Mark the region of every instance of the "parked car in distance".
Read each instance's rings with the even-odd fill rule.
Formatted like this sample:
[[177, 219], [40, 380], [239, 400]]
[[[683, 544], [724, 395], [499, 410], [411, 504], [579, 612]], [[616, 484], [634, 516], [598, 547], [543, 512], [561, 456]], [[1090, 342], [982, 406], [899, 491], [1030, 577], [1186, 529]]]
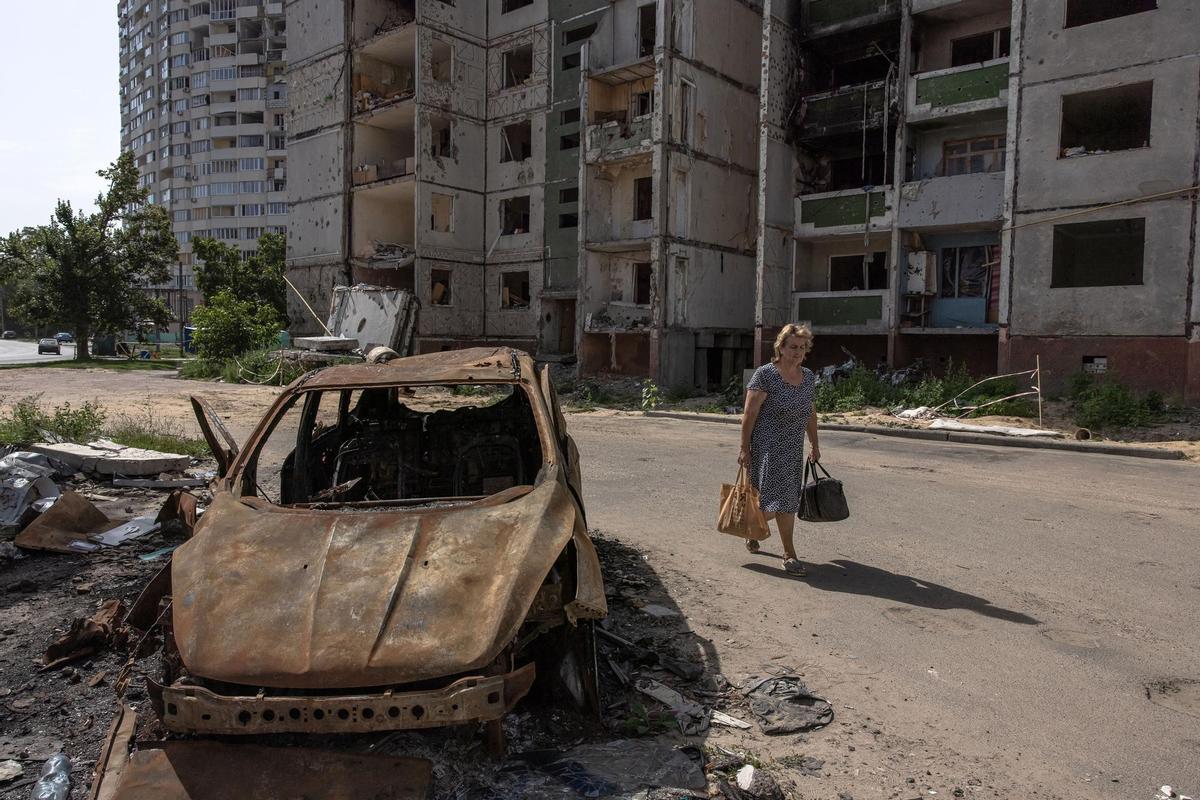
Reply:
[[5, 330], [1, 335], [0, 333], [0, 338], [7, 339], [13, 339], [17, 338], [16, 332], [11, 330]]
[[73, 343], [74, 339], [73, 334], [69, 332], [59, 332], [55, 334], [54, 339], [61, 343]]
[[38, 344], [38, 354], [50, 353], [53, 354], [61, 354], [61, 346], [59, 341], [54, 338], [41, 338]]

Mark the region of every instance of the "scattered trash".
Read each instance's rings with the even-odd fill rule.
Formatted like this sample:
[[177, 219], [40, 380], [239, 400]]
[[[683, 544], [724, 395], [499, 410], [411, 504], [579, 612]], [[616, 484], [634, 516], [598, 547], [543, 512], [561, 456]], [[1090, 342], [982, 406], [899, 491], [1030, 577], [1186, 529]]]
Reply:
[[[61, 494], [53, 478], [59, 471], [45, 454], [22, 451], [17, 451], [0, 458], [0, 526], [10, 526], [21, 527], [40, 511], [45, 511]], [[42, 508], [34, 508], [39, 501], [49, 501], [41, 503]]]
[[208, 482], [205, 478], [187, 478], [157, 479], [129, 478], [114, 478], [112, 482], [114, 487], [163, 489], [168, 488], [198, 488], [206, 486]]
[[121, 635], [122, 629], [119, 622], [124, 612], [124, 605], [120, 600], [112, 599], [104, 602], [91, 618], [78, 618], [73, 621], [67, 633], [47, 648], [44, 658], [43, 671], [49, 670], [74, 660], [95, 654], [108, 646]]
[[648, 678], [640, 678], [633, 684], [638, 691], [660, 702], [670, 709], [677, 722], [682, 733], [686, 735], [695, 735], [709, 728], [709, 715], [701, 705], [685, 698], [677, 691], [655, 680]]
[[753, 728], [750, 724], [718, 710], [712, 710], [710, 713], [710, 721], [714, 724], [745, 730]]
[[10, 561], [18, 560], [25, 557], [25, 554], [20, 551], [12, 542], [0, 542], [0, 563], [6, 563]]
[[34, 785], [30, 795], [30, 800], [66, 800], [70, 789], [70, 779], [71, 763], [69, 757], [62, 753], [58, 753], [47, 760], [41, 770], [38, 780]]
[[1190, 796], [1179, 793], [1170, 785], [1162, 785], [1158, 791], [1155, 800], [1194, 800]]
[[642, 606], [641, 610], [645, 613], [656, 618], [663, 618], [676, 617], [681, 616], [679, 612], [665, 606], [654, 604]]
[[933, 408], [926, 406], [921, 406], [913, 409], [898, 410], [894, 410], [893, 413], [897, 418], [912, 420], [917, 419], [921, 419], [934, 415]]
[[746, 764], [738, 772], [736, 778], [737, 787], [745, 796], [754, 800], [783, 800], [784, 796], [781, 788], [775, 778], [765, 771], [750, 764]]
[[15, 539], [15, 544], [24, 549], [66, 553], [91, 552], [100, 547], [88, 541], [89, 536], [112, 527], [113, 523], [89, 501], [76, 493], [67, 489], [51, 507], [22, 530]]
[[749, 702], [751, 712], [758, 718], [762, 731], [768, 735], [787, 734], [816, 729], [829, 724], [835, 718], [832, 706], [824, 699], [812, 695], [804, 683], [795, 677], [784, 676], [762, 678], [743, 691]]
[[112, 547], [119, 546], [134, 539], [140, 538], [152, 532], [159, 530], [160, 524], [150, 517], [139, 517], [103, 532], [89, 537], [90, 541], [105, 547]]
[[23, 767], [19, 761], [13, 760], [0, 761], [0, 783], [4, 783], [19, 777], [24, 773]]
[[697, 747], [677, 748], [665, 740], [627, 739], [604, 743], [581, 745], [564, 752], [557, 750], [536, 751], [519, 755], [522, 764], [505, 769], [502, 773], [505, 797], [539, 800], [546, 798], [627, 796], [641, 789], [658, 788], [700, 790], [707, 785], [703, 767], [703, 754]]
[[107, 440], [97, 440], [86, 444], [45, 442], [31, 445], [29, 450], [43, 454], [66, 465], [71, 470], [106, 476], [155, 476], [164, 472], [181, 472], [190, 465], [190, 457], [186, 455], [166, 453], [121, 445]]
[[139, 559], [145, 561], [152, 561], [172, 553], [179, 545], [170, 545], [158, 549], [138, 556]]
[[1063, 435], [1057, 431], [997, 425], [985, 425], [964, 423], [946, 419], [936, 419], [930, 425], [928, 429], [995, 434], [1018, 437], [1058, 437]]

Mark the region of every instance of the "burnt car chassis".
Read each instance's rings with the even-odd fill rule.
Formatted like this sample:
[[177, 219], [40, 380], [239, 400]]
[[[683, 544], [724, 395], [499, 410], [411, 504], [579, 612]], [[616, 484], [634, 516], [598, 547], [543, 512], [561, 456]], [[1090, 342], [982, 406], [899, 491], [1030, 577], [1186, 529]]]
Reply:
[[[336, 366], [307, 374], [285, 389], [241, 449], [206, 403], [193, 400], [202, 429], [219, 463], [214, 498], [192, 535], [136, 601], [128, 617], [131, 626], [162, 633], [162, 676], [148, 685], [153, 708], [167, 732], [197, 736], [358, 733], [483, 724], [490, 751], [504, 752], [502, 717], [533, 690], [570, 698], [586, 711], [599, 712], [593, 621], [607, 614], [600, 564], [586, 529], [577, 450], [567, 431], [548, 373], [519, 351], [483, 348], [399, 359], [380, 365]], [[418, 395], [467, 384], [504, 399], [484, 405], [462, 400], [429, 411], [416, 408]], [[281, 431], [289, 449], [278, 472], [277, 491], [262, 457]], [[283, 420], [298, 420], [294, 436]]]

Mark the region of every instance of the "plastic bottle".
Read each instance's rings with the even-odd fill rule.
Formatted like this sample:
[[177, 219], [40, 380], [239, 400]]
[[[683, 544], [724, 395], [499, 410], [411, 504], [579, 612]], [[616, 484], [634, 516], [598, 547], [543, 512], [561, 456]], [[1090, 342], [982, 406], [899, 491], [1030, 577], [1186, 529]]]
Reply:
[[34, 784], [29, 800], [65, 800], [69, 795], [71, 763], [69, 757], [62, 753], [58, 753], [50, 758], [44, 763], [38, 781]]

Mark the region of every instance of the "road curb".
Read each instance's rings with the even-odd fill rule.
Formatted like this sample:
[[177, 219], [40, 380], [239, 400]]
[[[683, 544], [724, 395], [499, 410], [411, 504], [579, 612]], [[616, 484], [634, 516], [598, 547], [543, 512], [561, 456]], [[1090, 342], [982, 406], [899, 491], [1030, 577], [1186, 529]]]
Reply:
[[[826, 430], [932, 441], [1032, 449], [1041, 449], [1165, 460], [1188, 460], [1183, 451], [1134, 446], [1045, 439], [1008, 437], [999, 435], [909, 428], [825, 423], [818, 426], [822, 430]], [[643, 411], [644, 416], [652, 417], [740, 425], [741, 415], [727, 415], [664, 411]]]

